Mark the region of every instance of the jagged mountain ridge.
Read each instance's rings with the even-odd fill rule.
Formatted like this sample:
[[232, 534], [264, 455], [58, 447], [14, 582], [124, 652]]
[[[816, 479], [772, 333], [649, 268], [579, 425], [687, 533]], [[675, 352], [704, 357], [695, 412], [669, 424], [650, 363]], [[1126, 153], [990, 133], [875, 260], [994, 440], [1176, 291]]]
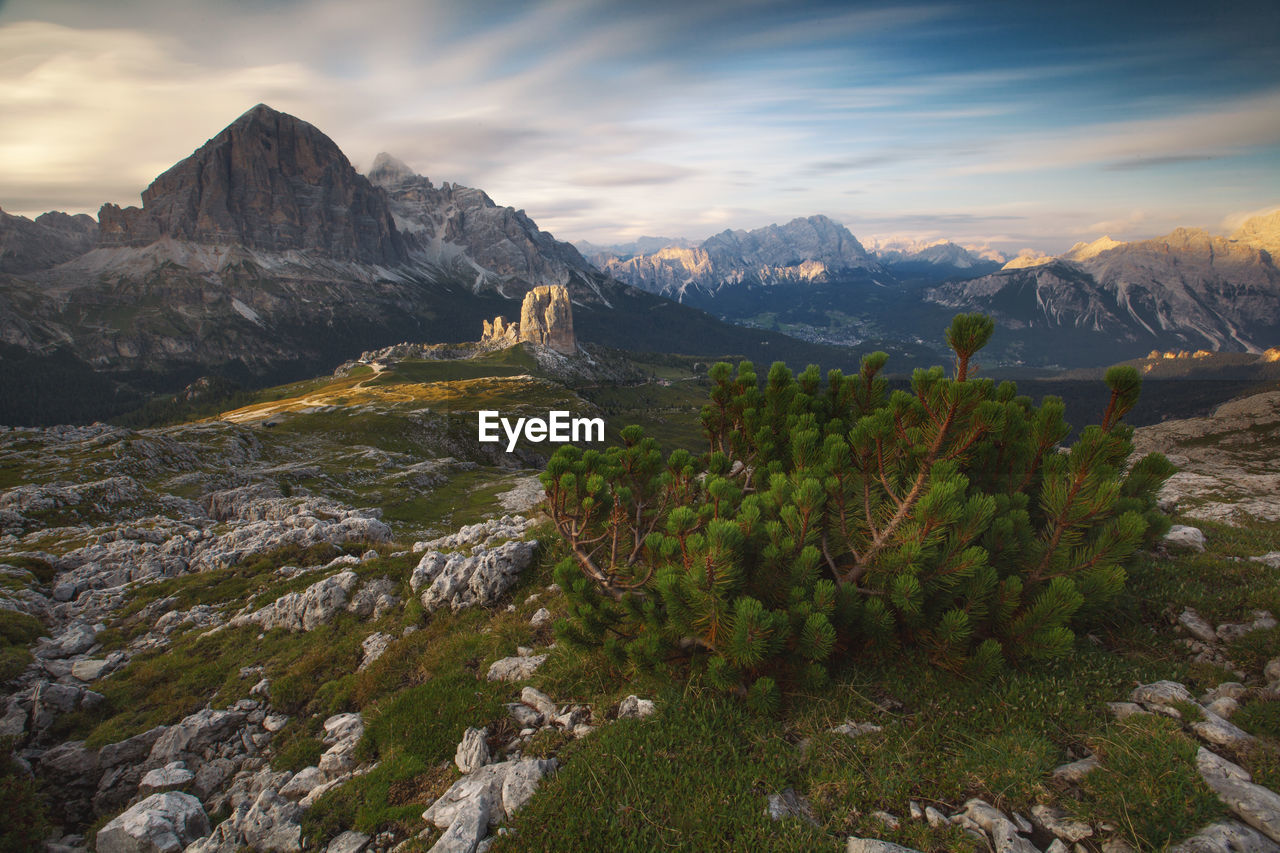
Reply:
[[597, 259], [602, 269], [620, 280], [679, 301], [689, 301], [696, 290], [712, 296], [723, 288], [744, 284], [770, 285], [829, 280], [836, 275], [854, 270], [868, 272], [879, 271], [879, 266], [848, 229], [825, 216], [817, 215], [750, 231], [726, 230], [709, 238], [693, 249], [670, 245], [652, 254], [625, 258], [602, 256]]
[[1106, 236], [1090, 243], [1079, 243], [1061, 257], [1014, 262], [997, 272], [973, 280], [948, 282], [926, 291], [925, 300], [950, 308], [991, 313], [1000, 325], [1012, 330], [1078, 330], [1102, 335], [1140, 351], [1147, 341], [1158, 347], [1184, 347], [1257, 352], [1273, 345], [1280, 334], [1280, 274], [1265, 241], [1280, 230], [1279, 212], [1250, 220], [1230, 238], [1216, 237], [1201, 229], [1180, 228], [1163, 237], [1123, 244]]
[[42, 214], [34, 220], [9, 214], [0, 209], [0, 273], [23, 273], [47, 268], [69, 260], [86, 252], [96, 244], [98, 235], [98, 223], [90, 216], [83, 214], [73, 216], [57, 211]]

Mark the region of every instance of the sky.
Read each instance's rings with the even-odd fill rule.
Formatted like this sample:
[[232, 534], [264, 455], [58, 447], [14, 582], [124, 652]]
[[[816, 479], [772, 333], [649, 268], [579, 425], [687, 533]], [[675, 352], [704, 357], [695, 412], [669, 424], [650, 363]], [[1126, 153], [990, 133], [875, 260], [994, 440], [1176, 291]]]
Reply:
[[1224, 234], [1249, 213], [1280, 208], [1280, 2], [912, 2], [902, 3], [657, 0], [557, 0], [522, 2], [402, 0], [0, 0], [0, 209], [30, 217], [51, 209], [95, 214], [102, 203], [135, 204], [150, 181], [259, 101], [308, 121], [333, 138], [358, 168], [367, 170], [378, 151], [390, 152], [432, 179], [483, 188], [497, 203], [520, 208], [561, 239], [607, 244], [653, 235], [701, 239], [727, 228], [754, 228], [820, 212], [840, 221], [865, 241], [950, 239], [1011, 254], [1026, 248], [1053, 253], [1101, 235], [1137, 240], [1191, 225]]

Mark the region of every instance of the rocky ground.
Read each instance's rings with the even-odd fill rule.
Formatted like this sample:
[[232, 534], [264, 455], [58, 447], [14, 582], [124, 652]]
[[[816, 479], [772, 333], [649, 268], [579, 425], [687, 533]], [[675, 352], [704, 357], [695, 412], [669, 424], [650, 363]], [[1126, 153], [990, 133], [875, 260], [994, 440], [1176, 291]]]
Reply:
[[[405, 524], [386, 517], [389, 493], [444, 491], [453, 518], [469, 492], [453, 488], [476, 464], [309, 434], [296, 426], [321, 410], [274, 426], [218, 422], [135, 432], [102, 425], [0, 432], [0, 613], [5, 642], [0, 732], [13, 747], [8, 780], [45, 798], [47, 823], [31, 841], [54, 851], [443, 851], [575, 849], [545, 816], [588, 804], [575, 786], [600, 773], [626, 779], [651, 755], [663, 769], [680, 764], [679, 729], [704, 712], [653, 680], [632, 682], [557, 647], [549, 630], [565, 601], [548, 576], [546, 530], [535, 517], [539, 488], [530, 476], [495, 472], [475, 524]], [[1255, 579], [1280, 570], [1280, 547], [1266, 547], [1274, 525], [1243, 536], [1235, 556], [1213, 556], [1234, 534], [1213, 519], [1247, 525], [1268, 517], [1269, 492], [1237, 484], [1277, 476], [1263, 449], [1280, 419], [1280, 396], [1273, 394], [1221, 407], [1213, 418], [1142, 429], [1138, 446], [1168, 448], [1185, 466], [1163, 496], [1180, 518], [1147, 580], [1134, 579], [1158, 623], [1137, 672], [1181, 674], [1176, 678], [1099, 677], [1089, 707], [1070, 711], [1104, 735], [1071, 734], [997, 786], [998, 762], [961, 785], [931, 788], [924, 767], [871, 770], [882, 755], [909, 753], [930, 728], [927, 703], [903, 685], [849, 686], [850, 699], [779, 722], [753, 721], [756, 741], [777, 743], [789, 773], [746, 767], [745, 824], [717, 833], [769, 839], [766, 848], [871, 851], [966, 849], [1051, 853], [1143, 849], [1130, 825], [1188, 797], [1207, 818], [1167, 846], [1182, 851], [1280, 851], [1280, 756], [1269, 714], [1280, 691], [1280, 629], [1266, 598], [1159, 580], [1159, 573], [1217, 572], [1225, 564]], [[1170, 746], [1145, 762], [1169, 768], [1145, 795], [1140, 770], [1127, 770], [1121, 743]], [[627, 831], [638, 838], [675, 822], [661, 785], [649, 786], [654, 818]], [[994, 743], [974, 710], [974, 734], [948, 734], [934, 748], [972, 756], [971, 742]], [[897, 772], [909, 786], [862, 797]], [[634, 807], [618, 802], [604, 809], [626, 827]], [[1191, 488], [1209, 476], [1217, 483], [1211, 498]], [[976, 692], [955, 684], [943, 706]], [[1026, 724], [1009, 699], [1010, 727]], [[743, 731], [729, 729], [726, 751]]]

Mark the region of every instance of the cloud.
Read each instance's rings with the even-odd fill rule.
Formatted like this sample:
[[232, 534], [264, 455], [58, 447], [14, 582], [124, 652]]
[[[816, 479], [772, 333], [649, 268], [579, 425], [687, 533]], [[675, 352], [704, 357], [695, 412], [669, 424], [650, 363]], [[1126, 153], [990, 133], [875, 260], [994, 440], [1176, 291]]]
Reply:
[[1128, 171], [1197, 162], [1202, 162], [1215, 159], [1212, 155], [1200, 154], [1175, 154], [1151, 157], [1141, 156], [1105, 164], [1102, 168], [1108, 171]]
[[568, 182], [585, 187], [597, 187], [644, 186], [667, 184], [684, 180], [697, 173], [693, 169], [669, 164], [636, 162], [618, 164], [606, 170], [595, 170], [580, 172], [568, 178]]

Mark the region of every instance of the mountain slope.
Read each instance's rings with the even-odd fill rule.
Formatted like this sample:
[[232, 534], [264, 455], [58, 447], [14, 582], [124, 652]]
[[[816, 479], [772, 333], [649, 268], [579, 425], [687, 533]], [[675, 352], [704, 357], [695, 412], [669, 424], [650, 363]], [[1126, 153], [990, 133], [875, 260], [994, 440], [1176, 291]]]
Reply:
[[[950, 281], [926, 292], [927, 301], [949, 308], [987, 312], [1028, 345], [1037, 337], [1041, 346], [1051, 343], [1057, 347], [1101, 347], [1094, 353], [1101, 359], [1131, 358], [1150, 348], [1183, 348], [1257, 352], [1273, 345], [1280, 334], [1280, 274], [1264, 241], [1275, 231], [1275, 215], [1251, 221], [1231, 238], [1215, 237], [1200, 229], [1179, 228], [1164, 237], [1123, 244], [1105, 237], [1088, 244], [1078, 244], [1062, 257], [1012, 263], [990, 275], [966, 281]], [[1062, 337], [1065, 332], [1085, 333], [1071, 342]]]

